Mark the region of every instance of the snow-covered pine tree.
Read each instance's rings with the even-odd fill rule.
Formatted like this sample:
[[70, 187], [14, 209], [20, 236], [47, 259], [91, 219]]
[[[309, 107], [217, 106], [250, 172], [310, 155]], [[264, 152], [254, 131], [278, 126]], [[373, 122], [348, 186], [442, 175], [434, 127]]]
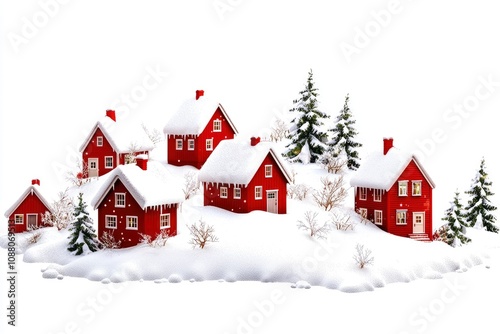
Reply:
[[466, 230], [467, 224], [465, 220], [466, 219], [466, 215], [463, 210], [463, 207], [460, 201], [460, 195], [458, 191], [456, 191], [453, 201], [450, 203], [450, 207], [445, 211], [445, 217], [442, 218], [442, 220], [447, 222], [446, 229], [446, 242], [451, 246], [455, 247], [463, 245], [468, 243], [472, 240], [466, 236]]
[[86, 209], [87, 206], [83, 199], [83, 195], [81, 192], [78, 197], [78, 204], [75, 208], [73, 215], [75, 219], [71, 222], [69, 230], [73, 233], [68, 237], [70, 240], [67, 250], [71, 252], [75, 252], [74, 255], [79, 255], [84, 253], [85, 249], [88, 251], [94, 252], [98, 250], [96, 238], [97, 238], [95, 231], [93, 227], [93, 223]]
[[491, 204], [489, 197], [494, 195], [490, 189], [492, 183], [488, 178], [485, 165], [485, 159], [482, 157], [479, 170], [474, 179], [470, 190], [465, 192], [471, 196], [465, 209], [467, 212], [467, 221], [470, 227], [484, 228], [488, 231], [498, 233], [499, 229], [495, 224], [496, 219], [497, 218], [490, 213], [498, 208]]
[[346, 94], [344, 106], [337, 117], [334, 128], [327, 130], [333, 133], [332, 140], [328, 142], [328, 149], [324, 159], [341, 157], [341, 159], [345, 159], [347, 167], [352, 170], [357, 170], [360, 165], [359, 161], [360, 159], [356, 148], [360, 147], [363, 145], [355, 141], [355, 138], [358, 133], [354, 127], [355, 121], [352, 116], [352, 114], [348, 105], [349, 99], [349, 94]]
[[318, 109], [317, 93], [318, 89], [314, 86], [312, 69], [310, 70], [306, 85], [304, 90], [300, 91], [300, 98], [293, 101], [294, 105], [290, 112], [294, 113], [294, 117], [289, 131], [288, 138], [291, 142], [286, 147], [287, 149], [283, 155], [292, 162], [315, 163], [322, 155], [326, 149], [327, 133], [324, 125], [323, 120], [330, 117]]

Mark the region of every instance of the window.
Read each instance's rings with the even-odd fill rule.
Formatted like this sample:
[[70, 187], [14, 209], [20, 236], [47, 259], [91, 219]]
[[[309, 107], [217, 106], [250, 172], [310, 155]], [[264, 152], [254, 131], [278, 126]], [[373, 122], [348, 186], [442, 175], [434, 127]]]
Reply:
[[220, 190], [220, 198], [227, 198], [228, 194], [228, 190], [227, 187], [221, 187]]
[[98, 147], [102, 147], [103, 145], [103, 138], [102, 136], [98, 136], [97, 139], [97, 145]]
[[358, 210], [359, 216], [360, 214], [363, 218], [367, 218], [368, 210], [365, 208], [359, 208]]
[[381, 210], [374, 210], [374, 223], [377, 225], [382, 225], [382, 221], [383, 213]]
[[396, 224], [399, 225], [406, 225], [406, 210], [397, 210], [396, 215]]
[[255, 189], [255, 199], [262, 199], [262, 186], [256, 186]]
[[420, 181], [413, 181], [412, 184], [412, 195], [415, 196], [421, 196], [421, 188], [422, 182]]
[[116, 229], [117, 227], [117, 216], [112, 216], [106, 215], [105, 218], [105, 227], [111, 229]]
[[106, 156], [105, 159], [105, 168], [108, 169], [112, 169], [113, 167], [113, 157], [111, 156]]
[[125, 193], [116, 193], [115, 196], [115, 207], [125, 207]]
[[161, 214], [160, 217], [160, 229], [163, 229], [170, 228], [170, 214]]
[[95, 159], [90, 160], [89, 158], [89, 168], [92, 169], [97, 169], [97, 160]]
[[214, 120], [213, 123], [213, 131], [216, 132], [221, 132], [222, 123], [221, 120]]
[[234, 193], [233, 195], [234, 199], [240, 199], [241, 197], [241, 189], [239, 188], [234, 188]]
[[360, 191], [359, 198], [361, 200], [367, 200], [367, 188], [359, 188], [359, 193]]
[[380, 189], [374, 189], [373, 192], [373, 198], [375, 202], [381, 202], [382, 198], [382, 190]]
[[213, 149], [213, 139], [207, 139], [206, 142], [206, 151], [212, 151]]
[[272, 165], [265, 165], [265, 177], [267, 178], [271, 178], [272, 176]]
[[398, 183], [399, 187], [399, 191], [398, 192], [399, 196], [407, 196], [408, 192], [407, 193], [408, 187], [408, 181], [399, 181]]
[[188, 150], [192, 150], [191, 151], [195, 149], [195, 140], [193, 139], [188, 139]]
[[126, 216], [126, 229], [138, 230], [138, 217], [136, 216]]
[[14, 220], [15, 220], [15, 224], [23, 224], [24, 222], [24, 216], [21, 214], [16, 214]]
[[183, 140], [181, 139], [176, 139], [176, 150], [182, 150], [183, 148]]

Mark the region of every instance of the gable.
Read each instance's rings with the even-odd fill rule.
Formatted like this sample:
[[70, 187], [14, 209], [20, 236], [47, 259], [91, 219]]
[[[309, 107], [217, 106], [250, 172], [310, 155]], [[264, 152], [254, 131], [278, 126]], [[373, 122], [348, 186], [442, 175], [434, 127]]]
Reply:
[[5, 212], [4, 217], [8, 218], [27, 200], [29, 195], [34, 195], [37, 199], [47, 210], [52, 212], [52, 207], [37, 187], [32, 185], [33, 186], [28, 187], [13, 205]]
[[[236, 135], [237, 131], [234, 125], [228, 117], [226, 113], [222, 111], [223, 109], [221, 105], [219, 105], [212, 115], [199, 135], [205, 134], [207, 135], [215, 133], [225, 133], [230, 132]], [[221, 120], [221, 132], [215, 132], [213, 128], [215, 120]]]
[[435, 186], [432, 180], [428, 176], [415, 159], [412, 159], [401, 174], [396, 181], [393, 186], [397, 186], [397, 182], [406, 180], [409, 181], [420, 181], [424, 182], [432, 188], [436, 187]]

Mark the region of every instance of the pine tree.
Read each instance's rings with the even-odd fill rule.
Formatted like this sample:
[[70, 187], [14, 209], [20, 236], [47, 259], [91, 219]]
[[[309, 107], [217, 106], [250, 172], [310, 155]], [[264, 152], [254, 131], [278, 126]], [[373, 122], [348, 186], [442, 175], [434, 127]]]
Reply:
[[283, 155], [293, 162], [312, 163], [316, 162], [322, 155], [326, 148], [327, 134], [323, 127], [324, 125], [323, 120], [330, 117], [318, 109], [317, 92], [318, 89], [314, 87], [313, 76], [312, 70], [310, 70], [305, 89], [300, 92], [300, 98], [293, 101], [294, 107], [289, 111], [295, 114], [290, 128], [288, 137], [291, 141], [286, 147], [288, 148]]
[[360, 166], [358, 153], [355, 149], [363, 145], [354, 140], [358, 132], [354, 129], [355, 120], [352, 119], [352, 114], [348, 105], [349, 99], [349, 94], [346, 94], [344, 106], [337, 117], [334, 127], [328, 131], [333, 132], [333, 137], [331, 141], [328, 142], [328, 151], [327, 156], [334, 157], [340, 157], [346, 160], [347, 167], [352, 170], [357, 170]]
[[483, 227], [488, 231], [498, 233], [499, 229], [495, 224], [496, 219], [497, 218], [490, 213], [498, 208], [491, 204], [489, 197], [494, 195], [490, 189], [492, 183], [488, 178], [486, 170], [484, 157], [481, 161], [480, 168], [474, 179], [470, 190], [465, 192], [471, 196], [465, 209], [467, 212], [467, 221], [471, 227], [479, 226], [476, 227]]
[[450, 202], [451, 206], [446, 210], [445, 215], [442, 220], [447, 222], [446, 229], [446, 237], [445, 239], [448, 244], [454, 247], [469, 243], [472, 240], [466, 236], [465, 237], [467, 224], [465, 220], [467, 215], [463, 211], [463, 207], [461, 203], [460, 204], [459, 192], [456, 190], [453, 202]]
[[79, 203], [75, 208], [73, 215], [74, 219], [69, 230], [73, 233], [68, 237], [70, 240], [67, 250], [71, 252], [75, 252], [74, 255], [81, 255], [86, 247], [88, 251], [94, 252], [98, 250], [96, 238], [97, 238], [93, 225], [92, 220], [86, 210], [87, 205], [83, 200], [83, 194], [80, 192], [78, 199]]

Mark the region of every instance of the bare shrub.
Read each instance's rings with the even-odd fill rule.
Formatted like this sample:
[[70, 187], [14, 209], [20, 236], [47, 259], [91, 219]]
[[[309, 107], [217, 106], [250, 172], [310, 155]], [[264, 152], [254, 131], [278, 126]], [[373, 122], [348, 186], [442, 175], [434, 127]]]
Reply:
[[363, 268], [367, 265], [372, 265], [374, 261], [374, 257], [372, 256], [371, 255], [372, 251], [364, 248], [364, 245], [358, 244], [357, 244], [355, 249], [355, 253], [353, 256], [353, 258], [356, 262], [359, 268]]
[[331, 215], [331, 219], [332, 223], [338, 231], [339, 230], [345, 231], [350, 230], [354, 230], [355, 226], [356, 226], [349, 215], [336, 213], [332, 213]]
[[189, 243], [193, 245], [193, 249], [194, 248], [198, 247], [202, 249], [206, 246], [207, 243], [212, 242], [218, 242], [218, 238], [215, 235], [215, 231], [213, 226], [207, 224], [200, 219], [199, 224], [195, 223], [191, 224], [188, 228], [192, 237]]
[[288, 186], [287, 193], [289, 198], [292, 199], [304, 200], [307, 196], [310, 193], [311, 189], [310, 187], [304, 184], [291, 184]]
[[66, 176], [66, 181], [68, 181], [72, 186], [76, 186], [79, 187], [91, 180], [88, 177], [88, 168], [87, 164], [80, 159], [79, 159], [76, 164], [76, 172], [75, 170], [71, 170], [67, 171]]
[[200, 185], [197, 175], [195, 172], [189, 171], [191, 172], [187, 172], [184, 176], [184, 186], [183, 190], [184, 194], [186, 200], [195, 195], [199, 189]]
[[109, 233], [105, 231], [99, 241], [102, 247], [106, 249], [115, 249], [120, 248], [121, 244], [121, 240], [116, 240], [113, 233]]
[[321, 161], [329, 173], [334, 173], [336, 174], [342, 171], [347, 164], [347, 160], [335, 154], [334, 152], [329, 151], [327, 152], [326, 152]]
[[164, 136], [162, 132], [159, 130], [155, 128], [151, 129], [147, 127], [143, 122], [141, 125], [141, 126], [144, 131], [149, 138], [155, 145], [163, 141], [164, 140]]
[[320, 191], [315, 191], [313, 194], [314, 201], [322, 208], [326, 211], [329, 211], [343, 202], [347, 195], [347, 191], [344, 187], [344, 181], [343, 176], [340, 176], [332, 181], [330, 178], [326, 177], [320, 178], [323, 186]]
[[274, 142], [278, 142], [282, 140], [288, 136], [289, 130], [289, 125], [284, 121], [280, 119], [276, 119], [273, 124], [271, 128], [270, 140]]
[[319, 212], [305, 211], [303, 220], [298, 220], [298, 225], [297, 225], [299, 229], [307, 231], [311, 237], [316, 237], [320, 239], [326, 239], [327, 235], [330, 230], [329, 224], [327, 222], [323, 223], [318, 222], [317, 217]]
[[52, 212], [46, 211], [41, 218], [43, 225], [54, 226], [59, 230], [65, 229], [74, 217], [73, 216], [74, 208], [74, 204], [71, 198], [68, 194], [67, 188], [64, 192], [59, 192], [57, 200], [52, 203]]
[[124, 160], [125, 164], [131, 164], [136, 162], [137, 153], [139, 150], [139, 145], [135, 142], [131, 142], [129, 145], [128, 150], [129, 152], [125, 155]]
[[27, 241], [29, 245], [34, 244], [38, 242], [42, 235], [40, 229], [39, 231], [39, 227], [30, 227], [29, 230], [29, 236], [28, 234]]
[[367, 218], [366, 213], [365, 211], [364, 213], [359, 209], [355, 212], [359, 215], [361, 223], [363, 223], [365, 225], [369, 222], [371, 221]]
[[141, 239], [141, 243], [149, 245], [149, 246], [154, 248], [163, 247], [165, 246], [169, 238], [168, 230], [163, 230], [158, 234], [156, 236], [153, 240], [151, 236], [146, 234], [140, 233]]
[[452, 241], [448, 238], [449, 231], [450, 229], [448, 225], [444, 225], [440, 227], [433, 233], [433, 240], [436, 241], [440, 241], [444, 242], [448, 244], [451, 244]]

